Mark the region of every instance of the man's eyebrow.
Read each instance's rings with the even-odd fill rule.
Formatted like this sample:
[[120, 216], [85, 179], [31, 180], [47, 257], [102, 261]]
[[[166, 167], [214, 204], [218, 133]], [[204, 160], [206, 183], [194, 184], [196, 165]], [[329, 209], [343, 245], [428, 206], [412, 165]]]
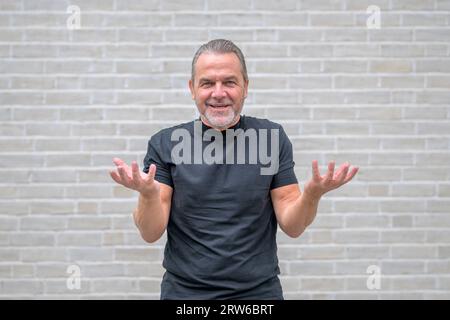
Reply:
[[[225, 80], [233, 80], [237, 81], [239, 79], [235, 76], [228, 76], [223, 79]], [[199, 82], [212, 82], [214, 81], [208, 78], [201, 78], [200, 77]]]
[[233, 76], [232, 76], [225, 77], [225, 80], [233, 80], [237, 81], [239, 79], [237, 77]]
[[207, 78], [201, 78], [200, 77], [199, 82], [211, 82], [211, 80]]

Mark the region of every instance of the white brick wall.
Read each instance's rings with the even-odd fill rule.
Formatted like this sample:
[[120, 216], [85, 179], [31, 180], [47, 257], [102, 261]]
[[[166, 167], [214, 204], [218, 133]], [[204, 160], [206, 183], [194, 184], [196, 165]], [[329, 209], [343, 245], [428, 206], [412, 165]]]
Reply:
[[[294, 145], [297, 174], [302, 186], [311, 177], [310, 162], [317, 158], [323, 167], [328, 160], [349, 161], [360, 167], [360, 172], [350, 184], [325, 196], [321, 203], [316, 221], [299, 239], [291, 239], [280, 233], [278, 238], [281, 276], [286, 298], [314, 299], [365, 298], [450, 298], [450, 0], [349, 0], [339, 1], [299, 0], [242, 0], [236, 1], [192, 0], [1, 0], [0, 9], [0, 298], [159, 298], [159, 284], [163, 271], [161, 263], [164, 238], [150, 246], [140, 239], [130, 214], [135, 204], [136, 194], [113, 184], [107, 173], [113, 156], [142, 161], [148, 138], [160, 129], [193, 118], [196, 113], [187, 88], [191, 59], [197, 47], [210, 39], [224, 37], [235, 41], [246, 54], [250, 78], [250, 93], [244, 110], [246, 114], [267, 117], [284, 125]], [[81, 289], [68, 290], [66, 268], [73, 264], [81, 267]], [[68, 5], [78, 5], [81, 10], [81, 30], [67, 30]], [[381, 7], [381, 29], [368, 29], [366, 9], [370, 4]], [[381, 290], [369, 290], [366, 286], [369, 265], [381, 267]]]

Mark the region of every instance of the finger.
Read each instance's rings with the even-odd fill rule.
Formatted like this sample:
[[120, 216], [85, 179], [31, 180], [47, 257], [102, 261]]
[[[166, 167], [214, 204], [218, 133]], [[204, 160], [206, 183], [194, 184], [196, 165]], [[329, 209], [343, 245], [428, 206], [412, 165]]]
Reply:
[[350, 167], [350, 165], [346, 165], [340, 173], [336, 180], [340, 183], [343, 183], [345, 178], [346, 178], [348, 171]]
[[359, 169], [358, 167], [354, 167], [350, 172], [350, 174], [348, 174], [344, 181], [344, 183], [346, 183], [353, 179], [354, 175], [355, 176]]
[[132, 177], [135, 183], [138, 184], [142, 181], [139, 171], [139, 167], [136, 161], [132, 161], [131, 166], [132, 173]]
[[122, 183], [128, 185], [130, 185], [131, 181], [131, 179], [130, 177], [122, 166], [119, 166], [118, 169], [119, 174], [122, 180]]
[[326, 182], [330, 182], [332, 180], [334, 173], [335, 163], [334, 159], [333, 161], [330, 161], [328, 165], [328, 170], [327, 175], [325, 181]]
[[155, 164], [151, 164], [149, 168], [148, 177], [149, 177], [149, 181], [152, 182], [154, 179], [156, 172], [156, 166]]
[[110, 170], [109, 172], [112, 179], [116, 182], [120, 184], [122, 184], [121, 178], [118, 173], [114, 170]]
[[125, 164], [125, 163], [122, 159], [115, 157], [113, 159], [113, 163], [117, 166], [119, 166]]
[[336, 179], [337, 180], [345, 167], [346, 167], [347, 164], [348, 166], [348, 162], [346, 162], [342, 164], [338, 169], [338, 170], [335, 171], [333, 179]]
[[313, 179], [319, 181], [320, 179], [320, 174], [318, 166], [318, 162], [317, 160], [313, 160], [312, 163]]
[[119, 158], [113, 158], [113, 160], [114, 164], [118, 167], [122, 167], [130, 178], [131, 180], [131, 170], [129, 166], [122, 160]]
[[[346, 177], [348, 170], [350, 167], [350, 163], [346, 162], [344, 162], [334, 174], [334, 179], [339, 180], [340, 180]], [[345, 170], [345, 174], [344, 172]]]

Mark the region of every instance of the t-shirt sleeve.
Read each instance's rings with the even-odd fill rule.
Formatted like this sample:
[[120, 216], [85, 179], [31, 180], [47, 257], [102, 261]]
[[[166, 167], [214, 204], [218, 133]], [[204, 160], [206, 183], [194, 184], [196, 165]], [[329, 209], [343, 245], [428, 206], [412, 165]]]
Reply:
[[279, 168], [277, 173], [273, 177], [270, 189], [274, 189], [280, 187], [291, 184], [297, 184], [298, 182], [294, 170], [295, 163], [293, 160], [293, 151], [292, 144], [290, 141], [283, 128], [280, 125], [279, 132], [279, 143], [280, 147], [279, 152]]
[[156, 171], [155, 178], [158, 182], [163, 183], [172, 187], [173, 189], [173, 183], [169, 164], [165, 161], [164, 152], [161, 140], [162, 136], [161, 134], [152, 136], [148, 143], [147, 153], [144, 159], [144, 165], [143, 172], [148, 173], [151, 164], [156, 164]]

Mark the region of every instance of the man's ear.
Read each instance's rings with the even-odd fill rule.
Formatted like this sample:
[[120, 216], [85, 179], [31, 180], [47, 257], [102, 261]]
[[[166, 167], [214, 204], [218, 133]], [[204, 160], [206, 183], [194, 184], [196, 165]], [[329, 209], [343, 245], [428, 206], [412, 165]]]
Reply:
[[194, 84], [192, 80], [193, 79], [189, 79], [188, 83], [190, 91], [191, 91], [191, 94], [192, 100], [196, 100], [195, 99]]
[[249, 80], [245, 80], [247, 81], [244, 81], [244, 99], [247, 98], [248, 92], [248, 90]]

